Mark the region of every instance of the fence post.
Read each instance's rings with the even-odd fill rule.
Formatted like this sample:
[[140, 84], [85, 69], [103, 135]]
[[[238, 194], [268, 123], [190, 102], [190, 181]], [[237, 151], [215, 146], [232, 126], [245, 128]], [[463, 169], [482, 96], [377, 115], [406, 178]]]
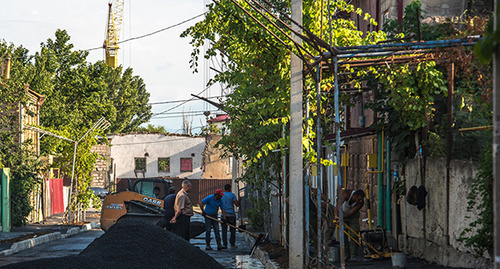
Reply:
[[10, 210], [10, 169], [8, 168], [4, 168], [2, 169], [1, 178], [1, 200], [2, 198], [1, 206], [1, 210], [2, 218], [1, 216], [2, 228], [2, 232], [10, 232], [11, 225]]

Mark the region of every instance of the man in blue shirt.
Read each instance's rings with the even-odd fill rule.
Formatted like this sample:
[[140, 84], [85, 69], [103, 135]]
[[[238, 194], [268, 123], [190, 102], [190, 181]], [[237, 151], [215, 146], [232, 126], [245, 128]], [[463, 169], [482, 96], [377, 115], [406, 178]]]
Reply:
[[225, 195], [224, 194], [221, 189], [217, 189], [215, 194], [210, 195], [205, 198], [200, 202], [200, 206], [202, 214], [205, 218], [205, 226], [206, 246], [206, 250], [212, 250], [210, 245], [211, 235], [211, 228], [213, 227], [217, 244], [217, 250], [225, 249], [221, 243], [220, 233], [219, 228], [219, 224], [217, 220], [218, 216], [217, 217], [219, 208], [222, 210], [223, 220], [226, 217], [225, 208], [223, 207], [221, 198]]
[[176, 197], [176, 195], [175, 191], [176, 191], [175, 187], [171, 186], [168, 191], [169, 193], [165, 199], [164, 200], [165, 217], [166, 223], [166, 230], [172, 232], [177, 232], [176, 229], [176, 223], [170, 223], [171, 220], [175, 214], [174, 206]]
[[[227, 247], [227, 232], [228, 224], [233, 225], [231, 226], [236, 226], [236, 216], [235, 212], [234, 205], [240, 206], [240, 201], [237, 199], [235, 194], [231, 192], [231, 185], [227, 183], [224, 187], [225, 190], [224, 195], [221, 200], [222, 200], [223, 206], [226, 212], [225, 222], [221, 225], [222, 227], [222, 240], [224, 247]], [[236, 229], [230, 226], [230, 240], [231, 248], [237, 248], [236, 244], [235, 246]]]

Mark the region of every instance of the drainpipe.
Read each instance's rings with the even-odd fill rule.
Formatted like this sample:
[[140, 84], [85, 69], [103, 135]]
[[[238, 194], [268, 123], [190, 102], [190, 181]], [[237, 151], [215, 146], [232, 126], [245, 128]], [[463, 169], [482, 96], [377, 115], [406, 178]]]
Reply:
[[[339, 201], [341, 200], [343, 187], [342, 180], [342, 176], [339, 172], [339, 164], [341, 163], [340, 150], [340, 132], [339, 99], [339, 94], [338, 71], [338, 57], [334, 55], [333, 59], [334, 63], [334, 83], [335, 89], [334, 93], [335, 105], [335, 114], [336, 146], [336, 157], [338, 185], [337, 189], [339, 193]], [[345, 258], [345, 252], [344, 245], [345, 239], [344, 232], [344, 224], [343, 211], [339, 209], [339, 213], [340, 233], [340, 264], [342, 269], [346, 269]]]
[[387, 174], [386, 195], [386, 225], [387, 231], [391, 231], [392, 226], [391, 219], [391, 174], [390, 149], [391, 147], [389, 138], [387, 138], [386, 155], [387, 153], [386, 161], [387, 159], [386, 166]]
[[383, 227], [383, 197], [384, 193], [383, 184], [383, 151], [384, 137], [383, 133], [378, 135], [378, 156], [380, 156], [378, 159], [378, 167], [379, 171], [381, 171], [378, 175], [378, 195], [377, 202], [378, 200], [377, 207], [377, 225], [381, 227]]
[[[321, 244], [322, 240], [321, 231], [321, 210], [322, 179], [322, 166], [321, 162], [322, 152], [321, 129], [321, 99], [320, 78], [321, 80], [320, 71], [320, 64], [317, 67], [317, 79], [316, 83], [317, 97], [317, 130], [316, 134], [317, 148], [317, 206], [317, 250], [319, 261], [317, 266], [321, 266], [322, 262], [322, 253]], [[306, 215], [309, 214], [306, 210]]]
[[[309, 253], [309, 249], [310, 237], [309, 239], [310, 231], [310, 217], [309, 213], [310, 209], [310, 191], [309, 187], [310, 183], [310, 172], [309, 165], [306, 165], [305, 186], [305, 213], [306, 211], [305, 215], [304, 213], [306, 230], [305, 235], [306, 249], [307, 253]], [[307, 93], [305, 102], [306, 124], [306, 137], [309, 137], [309, 131], [310, 131], [308, 122], [309, 122], [310, 113], [309, 110], [309, 97]], [[305, 255], [305, 264], [308, 265], [309, 263], [309, 255]], [[308, 152], [309, 150], [309, 146], [307, 150]]]
[[397, 0], [397, 13], [398, 21], [400, 28], [402, 28], [403, 18], [403, 0]]
[[383, 150], [384, 131], [378, 137], [378, 152], [379, 150], [378, 159], [378, 165], [379, 171], [367, 171], [365, 174], [366, 198], [368, 202], [367, 208], [369, 229], [372, 230], [371, 219], [371, 212], [369, 191], [368, 176], [370, 174], [379, 174], [378, 191], [378, 203], [377, 210], [378, 220], [379, 226], [382, 219], [381, 213], [383, 209], [381, 201], [383, 198], [383, 185], [382, 187], [383, 181], [380, 176], [384, 172], [383, 167], [381, 163], [383, 159]]

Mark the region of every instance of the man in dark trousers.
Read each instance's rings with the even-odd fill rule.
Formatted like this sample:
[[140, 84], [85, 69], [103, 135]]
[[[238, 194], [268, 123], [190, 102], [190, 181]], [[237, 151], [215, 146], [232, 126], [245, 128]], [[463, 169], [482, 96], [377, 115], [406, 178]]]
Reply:
[[174, 223], [170, 223], [170, 220], [174, 217], [175, 213], [175, 208], [174, 210], [175, 205], [176, 193], [175, 194], [176, 189], [173, 186], [169, 188], [167, 197], [164, 199], [165, 219], [166, 227], [165, 227], [167, 231], [173, 232], [177, 232], [176, 230], [176, 226], [178, 226]]
[[223, 208], [222, 200], [221, 199], [224, 195], [221, 189], [217, 189], [215, 193], [206, 197], [200, 201], [200, 207], [202, 214], [205, 218], [205, 228], [206, 246], [206, 250], [212, 250], [210, 245], [211, 235], [211, 230], [213, 227], [217, 245], [217, 250], [221, 250], [225, 248], [221, 243], [218, 219], [218, 213], [219, 207], [222, 211], [223, 222], [225, 222], [226, 215], [225, 208]]
[[[222, 229], [222, 240], [223, 244], [227, 249], [227, 234], [228, 224], [236, 226], [236, 216], [234, 206], [240, 206], [240, 201], [237, 199], [235, 194], [231, 192], [231, 185], [227, 183], [224, 187], [225, 192], [221, 199], [226, 213], [225, 222], [221, 225]], [[235, 244], [236, 233], [236, 229], [230, 226], [230, 240], [231, 248], [238, 248]]]
[[[341, 200], [337, 203], [337, 207], [335, 209], [335, 219], [339, 219], [339, 209], [341, 209], [343, 213], [343, 217], [344, 223], [357, 233], [359, 234], [360, 228], [359, 222], [360, 210], [364, 205], [365, 193], [361, 190], [353, 191], [355, 190], [347, 189], [343, 190]], [[358, 249], [358, 245], [354, 241], [350, 239], [349, 244], [345, 244], [346, 259], [356, 260], [357, 253]], [[346, 228], [344, 229], [354, 238], [359, 238], [350, 230]], [[344, 242], [347, 243], [347, 240]]]
[[170, 223], [177, 223], [177, 234], [189, 242], [190, 238], [190, 234], [189, 230], [190, 224], [190, 217], [194, 215], [193, 207], [188, 194], [192, 187], [192, 185], [189, 180], [184, 180], [182, 183], [182, 189], [177, 193], [174, 205], [175, 215], [170, 221]]

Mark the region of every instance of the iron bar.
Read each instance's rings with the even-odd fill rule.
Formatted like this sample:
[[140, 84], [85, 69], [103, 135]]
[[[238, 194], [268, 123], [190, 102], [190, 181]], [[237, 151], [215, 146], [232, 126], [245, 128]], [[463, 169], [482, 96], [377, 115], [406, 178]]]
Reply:
[[441, 40], [425, 41], [419, 42], [397, 43], [386, 44], [364, 45], [356, 46], [336, 47], [340, 51], [339, 54], [342, 54], [344, 51], [356, 49], [371, 49], [380, 48], [401, 47], [424, 46], [430, 46], [446, 44], [450, 44], [463, 43], [465, 42], [470, 43], [475, 43], [480, 39], [477, 37], [472, 37], [470, 38], [453, 39], [447, 40]]

